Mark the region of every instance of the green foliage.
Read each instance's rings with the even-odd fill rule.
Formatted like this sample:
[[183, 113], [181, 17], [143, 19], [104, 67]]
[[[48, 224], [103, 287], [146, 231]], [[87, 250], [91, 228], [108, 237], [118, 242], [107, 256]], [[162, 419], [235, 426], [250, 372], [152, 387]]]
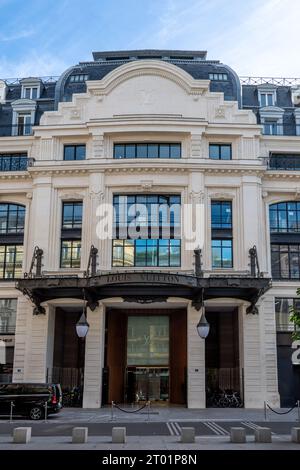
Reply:
[[[295, 330], [292, 335], [293, 340], [297, 340], [300, 339], [300, 310], [295, 308], [294, 306], [290, 308], [290, 314], [291, 312], [290, 321], [292, 321], [293, 322], [295, 326]], [[298, 288], [296, 292], [298, 297], [300, 297], [300, 288]]]

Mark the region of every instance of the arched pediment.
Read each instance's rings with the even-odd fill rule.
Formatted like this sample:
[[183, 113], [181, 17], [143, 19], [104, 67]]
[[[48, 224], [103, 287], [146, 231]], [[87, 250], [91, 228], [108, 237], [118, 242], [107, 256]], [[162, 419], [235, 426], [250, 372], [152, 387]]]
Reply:
[[99, 96], [108, 94], [118, 86], [123, 83], [135, 77], [148, 76], [157, 76], [172, 81], [185, 91], [188, 94], [200, 95], [209, 88], [209, 80], [196, 80], [190, 75], [182, 69], [172, 64], [166, 62], [153, 60], [143, 60], [139, 61], [134, 61], [118, 67], [105, 76], [102, 80], [96, 81], [87, 81], [87, 89], [91, 94]]

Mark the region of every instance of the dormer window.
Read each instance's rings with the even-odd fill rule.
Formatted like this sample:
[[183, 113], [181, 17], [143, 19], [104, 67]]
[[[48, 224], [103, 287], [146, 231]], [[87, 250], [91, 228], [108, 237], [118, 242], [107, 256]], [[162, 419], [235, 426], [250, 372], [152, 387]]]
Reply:
[[38, 88], [36, 87], [25, 87], [23, 91], [23, 98], [27, 99], [31, 99], [34, 100], [38, 98]]
[[275, 106], [276, 104], [276, 89], [274, 86], [270, 85], [265, 85], [258, 88], [258, 94], [259, 106], [262, 107], [266, 107]]
[[39, 99], [41, 95], [42, 85], [42, 81], [38, 78], [32, 77], [28, 77], [30, 78], [25, 78], [21, 80], [20, 81], [22, 87], [21, 92], [21, 98], [24, 99], [31, 100], [35, 100]]

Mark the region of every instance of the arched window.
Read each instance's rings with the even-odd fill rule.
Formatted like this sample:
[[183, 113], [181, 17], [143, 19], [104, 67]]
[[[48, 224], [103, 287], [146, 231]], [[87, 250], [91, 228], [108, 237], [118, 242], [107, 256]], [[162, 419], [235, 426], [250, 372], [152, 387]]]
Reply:
[[300, 202], [288, 201], [270, 205], [269, 211], [270, 217], [271, 254], [272, 273], [273, 279], [300, 279]]
[[24, 227], [25, 221], [25, 207], [21, 205], [12, 203], [1, 203], [0, 206], [0, 278], [5, 279], [12, 279], [21, 277], [22, 272], [23, 250]]

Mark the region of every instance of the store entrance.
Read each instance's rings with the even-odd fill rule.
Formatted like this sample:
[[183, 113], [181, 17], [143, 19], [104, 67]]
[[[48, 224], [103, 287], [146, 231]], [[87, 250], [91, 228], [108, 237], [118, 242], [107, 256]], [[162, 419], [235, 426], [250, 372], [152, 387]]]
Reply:
[[157, 310], [150, 309], [138, 310], [111, 309], [107, 311], [106, 325], [106, 379], [103, 386], [107, 388], [107, 393], [103, 392], [105, 402], [134, 403], [149, 401], [159, 404], [177, 403], [182, 404], [186, 403], [186, 311], [182, 309], [174, 310], [165, 309]]

